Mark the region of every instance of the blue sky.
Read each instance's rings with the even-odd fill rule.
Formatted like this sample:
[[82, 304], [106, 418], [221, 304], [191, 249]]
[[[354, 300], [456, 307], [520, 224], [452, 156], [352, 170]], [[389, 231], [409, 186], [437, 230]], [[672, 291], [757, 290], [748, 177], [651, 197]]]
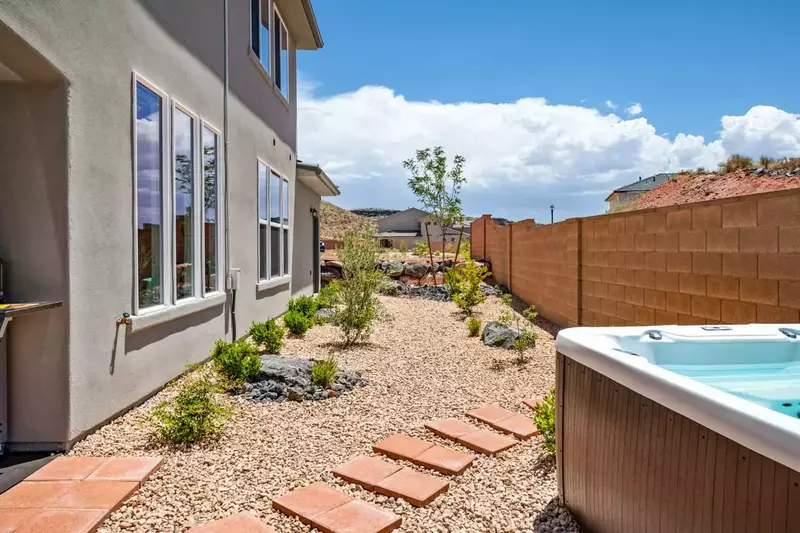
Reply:
[[800, 3], [787, 0], [634, 2], [617, 0], [544, 2], [505, 0], [501, 9], [487, 9], [488, 2], [444, 0], [431, 1], [317, 0], [314, 5], [326, 46], [320, 51], [298, 53], [301, 88], [299, 155], [326, 165], [344, 193], [335, 202], [345, 207], [375, 206], [403, 208], [412, 204], [399, 161], [414, 154], [412, 148], [441, 143], [448, 152], [466, 155], [471, 185], [463, 192], [466, 214], [490, 213], [511, 218], [549, 218], [549, 203], [556, 203], [558, 218], [600, 213], [606, 192], [641, 175], [693, 166], [709, 166], [737, 150], [753, 155], [800, 155], [798, 85], [796, 22], [800, 16]]

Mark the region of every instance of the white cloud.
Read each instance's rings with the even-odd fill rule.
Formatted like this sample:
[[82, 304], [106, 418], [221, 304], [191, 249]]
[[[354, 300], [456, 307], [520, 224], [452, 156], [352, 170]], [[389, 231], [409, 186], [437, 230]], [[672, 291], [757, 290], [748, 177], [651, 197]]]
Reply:
[[630, 116], [636, 116], [640, 115], [643, 111], [643, 106], [639, 103], [634, 103], [625, 109], [626, 113]]
[[[450, 155], [461, 154], [467, 159], [464, 201], [468, 214], [488, 213], [522, 219], [536, 213], [540, 219], [553, 196], [572, 195], [568, 203], [572, 214], [585, 214], [602, 209], [603, 190], [658, 172], [697, 167], [713, 168], [730, 153], [793, 155], [800, 153], [800, 117], [772, 107], [756, 106], [742, 116], [724, 116], [719, 139], [708, 142], [702, 136], [679, 133], [672, 140], [662, 137], [643, 116], [626, 119], [583, 106], [552, 104], [541, 98], [526, 98], [507, 103], [450, 103], [410, 101], [386, 87], [366, 86], [355, 91], [327, 97], [317, 97], [309, 85], [298, 100], [300, 158], [322, 164], [343, 190], [342, 205], [355, 206], [407, 207], [415, 203], [407, 188], [402, 162], [420, 148], [441, 144]], [[595, 195], [576, 193], [597, 190]]]
[[608, 108], [612, 109], [616, 109], [618, 107], [614, 102], [610, 100], [606, 100], [605, 104]]

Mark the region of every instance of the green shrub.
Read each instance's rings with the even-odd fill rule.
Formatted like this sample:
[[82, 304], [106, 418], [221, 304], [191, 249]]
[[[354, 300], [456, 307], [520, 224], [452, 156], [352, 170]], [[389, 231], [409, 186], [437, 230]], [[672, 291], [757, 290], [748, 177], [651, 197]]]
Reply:
[[254, 322], [249, 330], [249, 334], [257, 345], [261, 346], [263, 345], [267, 353], [272, 354], [278, 354], [283, 346], [283, 338], [286, 330], [277, 323], [275, 319], [270, 319], [264, 322]]
[[290, 332], [295, 335], [301, 336], [305, 334], [312, 324], [311, 319], [298, 310], [292, 310], [285, 314], [283, 318], [283, 323]]
[[383, 275], [375, 266], [378, 253], [375, 241], [368, 232], [360, 235], [350, 232], [345, 235], [343, 247], [338, 255], [343, 267], [343, 277], [339, 282], [339, 301], [334, 310], [333, 321], [342, 331], [344, 347], [348, 347], [369, 337], [374, 321], [382, 315], [382, 307], [377, 296], [377, 291], [382, 281]]
[[219, 338], [215, 343], [211, 355], [214, 367], [218, 374], [224, 379], [226, 388], [236, 388], [245, 382], [248, 378], [256, 376], [260, 371], [260, 359], [258, 349], [245, 340], [229, 343]]
[[429, 249], [427, 243], [423, 242], [417, 242], [412, 249], [412, 254], [418, 256], [422, 256], [429, 255]]
[[475, 337], [479, 335], [482, 323], [481, 324], [481, 320], [471, 315], [467, 320], [467, 326], [469, 333], [469, 337]]
[[336, 374], [338, 371], [338, 364], [335, 359], [332, 357], [327, 359], [315, 361], [312, 366], [312, 374], [311, 378], [313, 383], [324, 388], [330, 387], [334, 383]]
[[180, 392], [172, 399], [163, 402], [154, 409], [151, 415], [150, 421], [159, 440], [170, 445], [184, 445], [198, 442], [207, 438], [218, 437], [226, 421], [230, 415], [230, 409], [220, 404], [214, 396], [214, 387], [206, 378], [200, 378], [185, 384]]
[[534, 407], [534, 415], [533, 420], [542, 437], [545, 448], [549, 453], [555, 453], [556, 449], [555, 393], [555, 390], [551, 390], [541, 402], [537, 403]]
[[401, 240], [399, 246], [399, 251], [404, 255], [406, 255], [407, 251], [407, 244], [405, 240]]
[[475, 307], [486, 300], [481, 288], [481, 283], [491, 274], [486, 266], [479, 266], [475, 261], [470, 259], [462, 266], [458, 268], [452, 268], [446, 272], [445, 281], [452, 295], [452, 299], [459, 308], [467, 314], [471, 316]]
[[314, 298], [309, 296], [302, 296], [290, 299], [288, 303], [288, 312], [297, 312], [310, 319], [313, 319], [319, 307], [318, 301]]
[[734, 172], [738, 170], [748, 170], [754, 166], [753, 160], [749, 157], [739, 154], [733, 154], [723, 163], [718, 164], [720, 172]]
[[317, 297], [317, 302], [318, 308], [325, 309], [329, 309], [334, 308], [339, 299], [340, 287], [338, 282], [334, 281], [321, 288]]

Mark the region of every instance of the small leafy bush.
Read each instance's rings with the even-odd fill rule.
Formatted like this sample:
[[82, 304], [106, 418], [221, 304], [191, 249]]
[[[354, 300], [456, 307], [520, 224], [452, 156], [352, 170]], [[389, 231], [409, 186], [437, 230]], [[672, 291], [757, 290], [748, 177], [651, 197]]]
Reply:
[[328, 388], [334, 383], [336, 374], [338, 371], [338, 364], [334, 358], [332, 357], [324, 360], [318, 360], [313, 363], [311, 380], [314, 384], [324, 388]]
[[286, 330], [277, 323], [275, 319], [270, 319], [264, 322], [254, 322], [249, 330], [249, 334], [257, 345], [263, 345], [267, 353], [272, 354], [278, 354], [283, 346], [283, 338]]
[[338, 282], [331, 282], [320, 289], [317, 298], [317, 304], [319, 309], [329, 309], [334, 308], [339, 299], [340, 287]]
[[313, 319], [319, 307], [318, 301], [314, 298], [309, 296], [302, 296], [290, 299], [288, 303], [288, 312], [297, 312], [310, 319]]
[[405, 240], [401, 240], [399, 246], [399, 250], [404, 256], [407, 252], [407, 244]]
[[240, 386], [249, 378], [257, 375], [260, 371], [260, 359], [258, 349], [245, 340], [230, 343], [218, 338], [210, 355], [215, 369], [225, 382], [225, 387], [230, 389]]
[[283, 322], [286, 327], [292, 334], [300, 336], [304, 335], [311, 326], [313, 321], [299, 310], [292, 310], [285, 314], [283, 318]]
[[754, 164], [753, 160], [749, 157], [739, 154], [733, 154], [724, 162], [719, 164], [719, 168], [720, 172], [726, 172], [724, 173], [734, 172], [738, 170], [746, 170], [752, 168]]
[[471, 315], [467, 320], [467, 326], [470, 337], [476, 337], [480, 333], [481, 325], [482, 325], [481, 320]]
[[470, 259], [462, 266], [458, 268], [451, 268], [446, 274], [446, 282], [450, 288], [453, 300], [458, 307], [468, 315], [472, 315], [475, 307], [486, 300], [481, 288], [481, 283], [491, 274], [486, 266], [479, 266], [475, 261]]
[[412, 249], [412, 254], [418, 256], [422, 256], [429, 255], [429, 249], [427, 243], [423, 242], [417, 242]]
[[551, 390], [544, 398], [541, 402], [537, 403], [534, 407], [534, 415], [533, 420], [542, 437], [545, 448], [550, 454], [555, 453], [556, 449], [555, 390]]
[[163, 402], [154, 409], [151, 415], [150, 421], [159, 440], [169, 445], [185, 445], [195, 443], [205, 439], [218, 437], [225, 423], [230, 415], [230, 409], [220, 404], [214, 396], [214, 387], [207, 379], [201, 378], [187, 383], [174, 398]]

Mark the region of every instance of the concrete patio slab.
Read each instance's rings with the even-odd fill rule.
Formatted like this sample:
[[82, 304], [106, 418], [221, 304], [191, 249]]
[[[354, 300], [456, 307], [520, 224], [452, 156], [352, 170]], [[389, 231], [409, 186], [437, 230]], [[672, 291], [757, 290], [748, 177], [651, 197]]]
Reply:
[[115, 457], [109, 459], [100, 466], [85, 479], [89, 481], [135, 481], [141, 484], [154, 472], [160, 468], [163, 462], [163, 458], [159, 457]]
[[404, 434], [393, 434], [382, 441], [373, 445], [373, 451], [385, 455], [394, 459], [410, 460], [418, 456], [430, 448], [434, 446], [434, 444], [423, 440], [414, 438]]
[[396, 529], [402, 525], [402, 519], [393, 513], [359, 500], [354, 500], [322, 514], [313, 519], [313, 526], [325, 533], [387, 533]]
[[103, 519], [107, 516], [108, 512], [100, 510], [45, 509], [26, 522], [13, 533], [92, 533]]
[[61, 496], [79, 482], [72, 481], [52, 481], [32, 482], [24, 481], [0, 495], [0, 509], [41, 508], [47, 507], [54, 501]]
[[404, 468], [376, 484], [375, 492], [396, 498], [401, 498], [415, 506], [422, 507], [428, 504], [441, 494], [449, 489], [449, 481], [419, 472], [409, 468]]
[[341, 478], [350, 483], [357, 484], [369, 490], [374, 491], [377, 484], [403, 468], [398, 465], [384, 461], [378, 458], [365, 456], [361, 456], [349, 462], [338, 466], [332, 471], [333, 475]]
[[54, 459], [44, 466], [26, 478], [26, 481], [76, 481], [85, 479], [109, 459], [100, 457], [73, 457], [62, 456]]
[[448, 475], [461, 475], [469, 466], [477, 458], [473, 455], [436, 445], [410, 460], [419, 465], [439, 472]]
[[241, 513], [234, 515], [190, 529], [190, 533], [275, 533], [274, 529], [264, 524], [251, 514], [247, 513]]
[[299, 518], [303, 523], [312, 524], [312, 520], [319, 515], [353, 501], [355, 499], [322, 482], [318, 482], [290, 492], [272, 501], [272, 506], [285, 514]]
[[454, 440], [463, 435], [477, 431], [479, 428], [470, 424], [466, 423], [454, 418], [449, 418], [426, 422], [424, 425], [425, 428], [437, 435], [444, 438], [448, 438]]
[[457, 437], [456, 441], [469, 448], [480, 453], [491, 455], [497, 454], [510, 448], [518, 443], [517, 439], [485, 430], [479, 430]]
[[76, 484], [62, 495], [52, 502], [48, 507], [62, 509], [96, 509], [112, 511], [117, 509], [129, 496], [139, 488], [139, 483], [134, 481], [85, 481]]

